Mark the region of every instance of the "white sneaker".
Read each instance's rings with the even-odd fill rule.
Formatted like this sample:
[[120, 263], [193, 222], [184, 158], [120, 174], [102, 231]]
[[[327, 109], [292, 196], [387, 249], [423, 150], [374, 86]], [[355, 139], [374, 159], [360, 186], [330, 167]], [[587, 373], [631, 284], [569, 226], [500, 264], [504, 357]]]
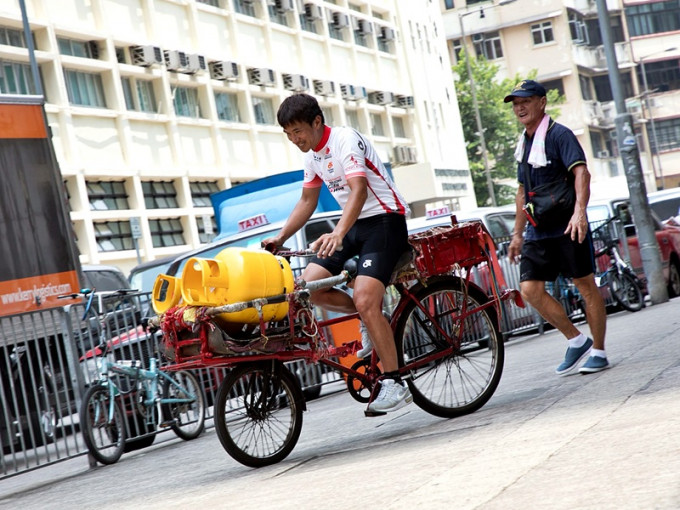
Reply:
[[358, 350], [356, 354], [358, 358], [364, 358], [372, 353], [373, 347], [372, 341], [366, 327], [362, 321], [360, 321], [360, 332], [361, 336], [362, 348]]
[[375, 400], [368, 405], [368, 411], [372, 412], [383, 413], [397, 410], [405, 406], [413, 401], [413, 399], [407, 384], [403, 381], [399, 383], [390, 378], [381, 380], [381, 388], [379, 393]]

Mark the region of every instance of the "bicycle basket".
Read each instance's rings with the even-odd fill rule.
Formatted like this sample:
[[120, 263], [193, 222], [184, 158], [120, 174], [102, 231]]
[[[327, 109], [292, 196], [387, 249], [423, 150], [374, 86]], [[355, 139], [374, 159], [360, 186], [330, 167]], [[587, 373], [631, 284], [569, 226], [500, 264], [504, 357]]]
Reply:
[[469, 267], [487, 260], [482, 251], [479, 244], [479, 237], [483, 232], [481, 222], [467, 222], [445, 227], [434, 227], [426, 231], [410, 235], [409, 242], [414, 248], [416, 252], [414, 264], [422, 278], [426, 278], [436, 275], [450, 273], [456, 266]]
[[618, 242], [619, 238], [615, 222], [611, 219], [592, 229], [591, 232], [595, 257], [598, 257], [607, 252], [608, 248], [612, 246]]

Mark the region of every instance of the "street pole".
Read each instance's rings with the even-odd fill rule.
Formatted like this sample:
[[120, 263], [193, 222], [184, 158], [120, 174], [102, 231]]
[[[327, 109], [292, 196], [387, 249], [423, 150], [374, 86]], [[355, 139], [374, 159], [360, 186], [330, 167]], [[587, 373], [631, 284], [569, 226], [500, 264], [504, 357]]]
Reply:
[[471, 66], [470, 58], [465, 40], [465, 34], [463, 22], [463, 17], [473, 13], [474, 12], [458, 13], [458, 17], [461, 34], [461, 41], [463, 48], [465, 61], [470, 83], [471, 95], [482, 155], [488, 191], [493, 206], [497, 205], [491, 172], [489, 165], [484, 130], [482, 124], [480, 112], [476, 94], [476, 88]]
[[599, 22], [607, 64], [609, 78], [617, 112], [615, 120], [618, 146], [622, 159], [630, 196], [630, 203], [635, 222], [644, 272], [647, 277], [647, 289], [653, 305], [668, 301], [668, 294], [662, 270], [660, 252], [654, 230], [654, 225], [646, 194], [646, 188], [641, 169], [639, 150], [633, 129], [633, 119], [631, 114], [627, 113], [611, 30], [610, 17], [607, 8], [606, 0], [596, 0]]

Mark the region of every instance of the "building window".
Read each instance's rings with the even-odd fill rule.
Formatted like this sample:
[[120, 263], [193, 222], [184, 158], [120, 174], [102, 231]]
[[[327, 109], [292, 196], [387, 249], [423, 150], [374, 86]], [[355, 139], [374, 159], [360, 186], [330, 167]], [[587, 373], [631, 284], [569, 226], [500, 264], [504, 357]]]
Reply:
[[127, 109], [129, 110], [156, 113], [158, 110], [152, 82], [148, 80], [138, 80], [133, 78], [123, 77], [121, 80]]
[[334, 117], [332, 107], [322, 106], [321, 109], [323, 113], [324, 119], [324, 123], [327, 125], [331, 126], [335, 125]]
[[329, 19], [328, 27], [329, 35], [330, 38], [341, 41], [344, 41], [344, 33], [342, 28], [338, 28], [333, 24], [332, 19]]
[[151, 209], [174, 208], [178, 207], [177, 194], [174, 185], [172, 181], [144, 181], [142, 184], [146, 208]]
[[149, 226], [151, 233], [152, 241], [154, 248], [184, 245], [185, 244], [181, 222], [178, 218], [170, 218], [172, 219], [149, 220]]
[[220, 0], [197, 0], [198, 3], [200, 3], [216, 7], [220, 7]]
[[36, 94], [35, 85], [33, 79], [31, 70], [29, 64], [0, 60], [0, 93], [9, 94]]
[[249, 0], [234, 0], [233, 3], [235, 12], [253, 17], [255, 17], [255, 9], [253, 3]]
[[535, 45], [539, 45], [554, 41], [554, 35], [551, 21], [544, 22], [531, 25], [531, 31], [533, 43]]
[[563, 80], [561, 79], [541, 81], [541, 83], [547, 91], [553, 90], [557, 90], [560, 96], [563, 96], [565, 93], [563, 84]]
[[631, 37], [671, 32], [680, 30], [680, 16], [678, 16], [678, 0], [668, 0], [660, 2], [650, 2], [638, 5], [634, 5], [625, 7], [625, 14], [629, 31]]
[[0, 45], [6, 45], [25, 48], [26, 44], [23, 31], [16, 29], [4, 27], [0, 27]]
[[657, 151], [676, 150], [680, 149], [680, 118], [676, 118], [672, 119], [655, 121], [655, 128], [657, 135], [658, 148], [654, 144], [654, 140], [650, 140], [651, 148], [653, 153], [656, 153]]
[[482, 34], [477, 34], [473, 35], [473, 42], [477, 58], [482, 56], [489, 60], [499, 59], [503, 57], [502, 45], [501, 44], [500, 35], [498, 31], [495, 31]]
[[86, 184], [91, 210], [114, 210], [129, 209], [128, 199], [128, 195], [125, 189], [124, 181], [88, 181]]
[[110, 221], [108, 222], [96, 222], [93, 224], [97, 244], [99, 252], [105, 252], [125, 250], [130, 250], [134, 249], [134, 245], [129, 221]]
[[371, 131], [374, 136], [385, 136], [384, 128], [383, 125], [382, 116], [378, 114], [372, 113], [370, 114], [371, 126]]
[[444, 182], [443, 184], [442, 182], [442, 190], [445, 191], [463, 191], [467, 190], [467, 184], [465, 183], [448, 183]]
[[305, 12], [301, 12], [299, 15], [300, 21], [300, 25], [302, 30], [316, 34], [318, 34], [318, 29], [317, 31], [316, 23], [314, 20], [307, 17]]
[[399, 117], [393, 117], [392, 119], [394, 134], [395, 137], [400, 138], [406, 138], [406, 135], [404, 125], [403, 118]]
[[255, 121], [258, 124], [267, 124], [271, 125], [275, 124], [274, 110], [271, 98], [252, 97], [252, 102]]
[[454, 0], [444, 0], [444, 5], [447, 10], [453, 9], [455, 8], [454, 4]]
[[102, 80], [99, 74], [67, 70], [64, 70], [64, 74], [69, 102], [74, 105], [87, 106], [106, 108], [106, 104]]
[[217, 228], [215, 219], [211, 215], [210, 220], [212, 224], [212, 234], [206, 233], [205, 225], [203, 217], [196, 217], [196, 223], [199, 236], [199, 240], [201, 244], [206, 244], [211, 242], [215, 231], [216, 233]]
[[363, 34], [357, 30], [355, 30], [354, 33], [354, 41], [356, 45], [364, 47], [369, 47], [367, 35]]
[[190, 182], [190, 186], [192, 199], [192, 203], [194, 207], [211, 207], [212, 205], [210, 198], [210, 194], [220, 191], [220, 190], [216, 182], [210, 181], [206, 181], [202, 182]]
[[281, 11], [277, 9], [275, 5], [268, 5], [268, 9], [269, 17], [270, 21], [285, 26], [289, 26], [288, 17], [285, 11]]
[[60, 54], [78, 57], [97, 59], [99, 55], [98, 47], [96, 41], [81, 41], [63, 38], [57, 38], [58, 46]]
[[176, 115], [184, 117], [198, 118], [202, 118], [202, 114], [198, 97], [198, 92], [196, 88], [180, 87], [176, 87], [174, 90], [174, 95], [173, 102]]
[[571, 38], [572, 42], [576, 44], [583, 44], [587, 45], [589, 42], [589, 37], [587, 28], [585, 22], [577, 14], [573, 12], [569, 14], [569, 26]]
[[236, 122], [241, 122], [241, 118], [238, 106], [238, 98], [237, 94], [215, 92], [215, 101], [218, 118], [223, 121]]
[[358, 113], [357, 110], [346, 110], [346, 114], [347, 124], [351, 127], [359, 131], [361, 130]]
[[[650, 91], [656, 91], [663, 92], [671, 90], [676, 90], [680, 89], [680, 60], [676, 59], [670, 59], [661, 61], [645, 63], [644, 67], [647, 83]], [[642, 67], [640, 64], [637, 69], [638, 83], [644, 84], [645, 80], [642, 74]]]

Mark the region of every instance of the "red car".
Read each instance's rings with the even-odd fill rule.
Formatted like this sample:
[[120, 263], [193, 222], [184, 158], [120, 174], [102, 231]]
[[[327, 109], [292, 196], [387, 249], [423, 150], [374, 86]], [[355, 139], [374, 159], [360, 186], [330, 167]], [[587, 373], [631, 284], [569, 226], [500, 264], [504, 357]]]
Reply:
[[[591, 200], [588, 206], [588, 215], [591, 225], [608, 219], [612, 216], [617, 216], [623, 223], [627, 242], [623, 247], [624, 256], [628, 258], [635, 271], [642, 280], [646, 283], [646, 278], [644, 274], [638, 239], [628, 198], [615, 198], [617, 199]], [[652, 211], [655, 233], [660, 251], [664, 277], [667, 282], [669, 297], [680, 296], [680, 227], [661, 222], [656, 214]]]

